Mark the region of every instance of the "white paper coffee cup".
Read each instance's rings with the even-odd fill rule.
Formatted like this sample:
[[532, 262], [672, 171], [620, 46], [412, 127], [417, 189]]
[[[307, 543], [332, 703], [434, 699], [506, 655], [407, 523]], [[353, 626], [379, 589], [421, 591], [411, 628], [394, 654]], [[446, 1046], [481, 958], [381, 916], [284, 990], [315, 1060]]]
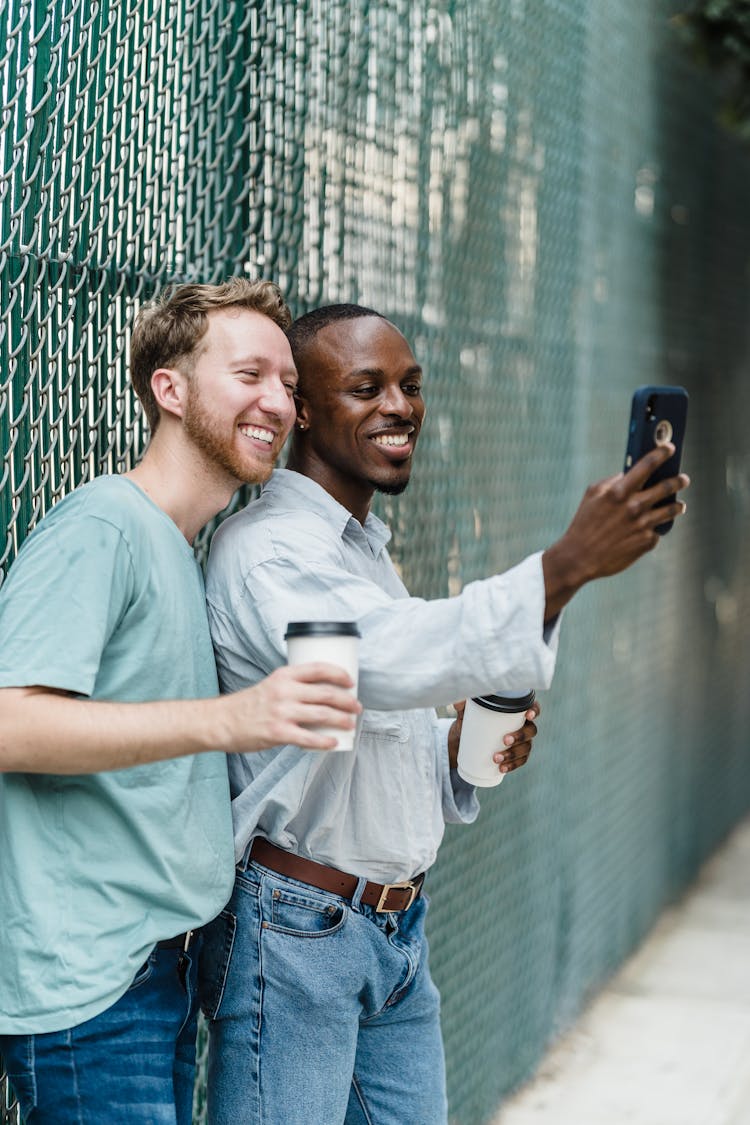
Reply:
[[504, 778], [492, 756], [498, 751], [507, 749], [503, 740], [506, 735], [518, 731], [525, 723], [525, 713], [534, 703], [536, 693], [532, 690], [525, 694], [518, 696], [488, 695], [467, 700], [463, 720], [457, 762], [458, 773], [466, 781], [476, 786], [488, 787], [498, 785]]
[[[355, 622], [308, 621], [289, 623], [285, 634], [289, 666], [313, 662], [325, 662], [344, 668], [354, 683], [351, 693], [356, 699], [358, 679], [358, 654], [360, 634]], [[333, 750], [353, 750], [356, 731], [322, 726], [310, 727], [322, 734], [336, 738], [336, 745]]]

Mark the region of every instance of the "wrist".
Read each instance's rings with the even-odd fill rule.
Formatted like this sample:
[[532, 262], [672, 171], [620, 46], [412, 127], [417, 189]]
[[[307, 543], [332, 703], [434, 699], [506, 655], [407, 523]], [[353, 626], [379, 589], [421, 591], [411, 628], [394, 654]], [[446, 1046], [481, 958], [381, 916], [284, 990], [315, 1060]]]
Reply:
[[271, 729], [267, 720], [269, 709], [260, 690], [260, 683], [205, 701], [210, 705], [206, 710], [206, 734], [211, 743], [206, 748], [229, 753], [251, 753], [282, 743], [283, 739], [272, 740], [270, 733]]
[[196, 744], [196, 752], [215, 751], [230, 753], [236, 749], [237, 737], [234, 719], [234, 708], [231, 702], [232, 696], [228, 694], [206, 699], [196, 700], [197, 711], [194, 732]]
[[542, 553], [542, 567], [544, 580], [546, 604], [545, 609], [545, 622], [554, 618], [574, 595], [592, 577], [587, 572], [578, 555], [570, 551], [564, 538]]

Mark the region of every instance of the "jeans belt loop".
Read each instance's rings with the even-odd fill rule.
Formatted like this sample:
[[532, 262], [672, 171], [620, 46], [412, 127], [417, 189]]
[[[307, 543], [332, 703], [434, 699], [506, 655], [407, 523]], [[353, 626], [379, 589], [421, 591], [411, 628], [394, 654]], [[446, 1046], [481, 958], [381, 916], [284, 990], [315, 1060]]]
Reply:
[[163, 949], [179, 949], [182, 955], [187, 954], [194, 935], [196, 931], [191, 929], [170, 939], [162, 940], [157, 943], [157, 947]]

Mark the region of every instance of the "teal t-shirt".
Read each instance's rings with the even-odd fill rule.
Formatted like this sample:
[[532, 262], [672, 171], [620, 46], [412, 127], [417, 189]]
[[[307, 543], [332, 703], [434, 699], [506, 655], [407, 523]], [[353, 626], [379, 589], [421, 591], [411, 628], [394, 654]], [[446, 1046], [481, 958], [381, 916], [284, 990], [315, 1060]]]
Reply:
[[[0, 774], [0, 1034], [45, 1032], [71, 1027], [103, 1011], [120, 998], [155, 943], [207, 922], [223, 908], [231, 893], [234, 865], [230, 805], [225, 754], [210, 752], [121, 770], [76, 776], [14, 773]], [[43, 685], [98, 700], [141, 701], [211, 697], [218, 692], [200, 568], [187, 541], [170, 518], [126, 477], [101, 477], [75, 491], [55, 506], [25, 543], [0, 590], [0, 687]]]

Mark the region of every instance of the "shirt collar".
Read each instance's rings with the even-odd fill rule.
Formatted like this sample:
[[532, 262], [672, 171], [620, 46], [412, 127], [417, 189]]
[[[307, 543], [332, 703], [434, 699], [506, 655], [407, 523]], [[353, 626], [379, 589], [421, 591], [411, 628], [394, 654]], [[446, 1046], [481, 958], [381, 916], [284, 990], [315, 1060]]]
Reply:
[[391, 538], [390, 528], [370, 511], [363, 525], [342, 505], [315, 481], [293, 470], [276, 469], [261, 490], [279, 499], [292, 498], [303, 503], [306, 508], [321, 514], [342, 538], [349, 537], [359, 541], [364, 536], [373, 554], [377, 556]]

